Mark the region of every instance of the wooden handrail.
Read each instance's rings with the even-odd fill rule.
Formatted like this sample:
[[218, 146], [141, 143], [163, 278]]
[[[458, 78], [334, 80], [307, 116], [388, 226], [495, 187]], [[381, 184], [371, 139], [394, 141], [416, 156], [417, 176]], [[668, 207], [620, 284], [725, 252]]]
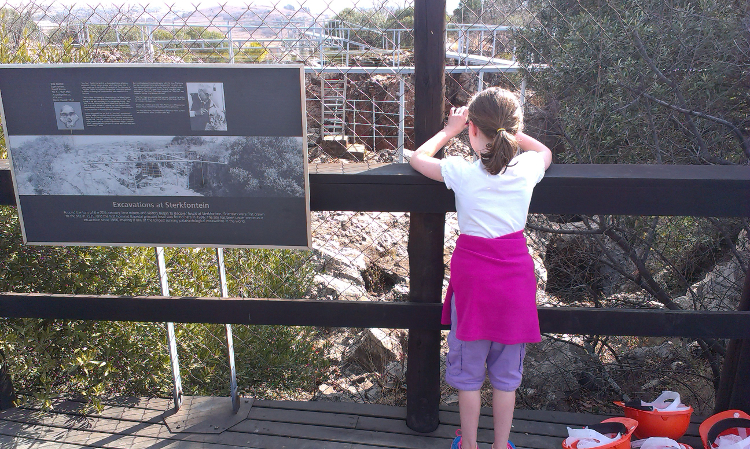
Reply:
[[[535, 190], [530, 209], [531, 213], [572, 214], [589, 214], [736, 217], [750, 217], [750, 166], [607, 165], [584, 164], [552, 165]], [[391, 164], [368, 170], [347, 174], [309, 174], [311, 210], [442, 213], [456, 210], [453, 195], [443, 184], [428, 179], [414, 171], [408, 164]], [[7, 160], [0, 160], [0, 205], [15, 204], [15, 196]]]
[[[9, 293], [0, 293], [0, 317], [84, 320], [276, 325], [295, 325], [331, 327], [422, 329], [438, 330], [449, 328], [440, 324], [441, 304], [431, 303], [292, 299], [288, 300], [274, 299], [171, 297], [154, 296], [146, 297]], [[541, 331], [547, 333], [601, 335], [664, 336], [674, 337], [750, 339], [750, 312], [724, 311], [680, 311], [661, 309], [613, 309], [554, 307], [538, 307]]]

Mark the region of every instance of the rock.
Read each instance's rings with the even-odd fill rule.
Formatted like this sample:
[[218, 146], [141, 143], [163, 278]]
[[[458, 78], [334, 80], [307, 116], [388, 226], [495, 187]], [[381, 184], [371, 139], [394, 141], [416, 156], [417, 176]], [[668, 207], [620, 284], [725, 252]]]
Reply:
[[309, 296], [321, 299], [343, 299], [358, 300], [367, 298], [367, 293], [362, 273], [366, 267], [364, 255], [359, 251], [352, 248], [343, 248], [333, 239], [319, 249], [313, 249], [313, 259], [316, 265], [313, 291], [309, 292]]
[[370, 263], [367, 267], [361, 274], [367, 291], [374, 294], [383, 294], [389, 292], [398, 284], [404, 280], [401, 277], [377, 263]]
[[314, 277], [315, 291], [315, 298], [320, 299], [345, 300], [357, 300], [366, 299], [367, 293], [363, 286], [352, 282], [343, 280], [335, 276], [318, 274]]
[[[364, 213], [323, 211], [312, 213], [313, 244], [313, 259], [316, 264], [315, 271], [321, 276], [330, 276], [317, 278], [314, 287], [307, 296], [331, 299], [376, 299], [398, 301], [405, 300], [408, 293], [409, 272], [407, 247], [409, 222], [408, 213]], [[339, 278], [342, 282], [330, 283], [330, 277]]]
[[627, 352], [623, 356], [624, 358], [639, 361], [652, 361], [656, 359], [668, 360], [672, 360], [679, 356], [679, 348], [671, 341], [667, 341], [659, 345], [655, 346], [637, 347]]
[[336, 390], [333, 386], [326, 384], [321, 384], [316, 395], [314, 396], [313, 400], [317, 401], [338, 402], [353, 402], [347, 399], [344, 394]]
[[321, 150], [330, 156], [337, 158], [346, 157], [347, 153], [348, 139], [346, 136], [336, 135], [331, 135], [327, 136], [324, 136], [320, 143]]
[[390, 378], [398, 380], [404, 380], [406, 372], [406, 367], [403, 361], [395, 361], [389, 363], [386, 367], [386, 373]]
[[362, 252], [350, 247], [341, 247], [329, 244], [322, 248], [313, 250], [318, 259], [319, 263], [318, 273], [335, 275], [336, 277], [349, 280], [364, 285], [361, 273], [367, 268], [366, 262]]
[[[743, 269], [736, 257], [731, 257], [728, 261], [718, 264], [699, 281], [692, 285], [690, 290], [687, 294], [673, 300], [684, 309], [725, 310], [723, 311], [736, 310], [741, 296], [741, 289], [745, 274]], [[738, 238], [737, 247], [738, 252], [746, 265], [750, 262], [750, 249], [747, 242], [747, 234], [744, 230]]]
[[373, 329], [363, 330], [345, 351], [342, 357], [342, 362], [357, 364], [367, 370], [375, 372], [384, 372], [388, 363], [403, 358], [403, 349], [401, 343], [398, 338], [392, 335], [393, 331], [388, 333], [381, 329]]
[[361, 144], [349, 144], [343, 157], [349, 159], [356, 161], [364, 161], [366, 152], [365, 146]]
[[524, 363], [524, 374], [522, 386], [526, 391], [534, 391], [535, 400], [547, 403], [558, 397], [566, 397], [569, 392], [577, 390], [580, 386], [579, 381], [579, 373], [588, 371], [586, 362], [588, 355], [585, 350], [578, 346], [560, 341], [549, 339], [544, 336], [542, 342], [526, 346], [526, 357]]
[[365, 392], [365, 396], [368, 401], [372, 401], [374, 402], [380, 400], [383, 396], [383, 389], [378, 386], [372, 386], [372, 387], [366, 390]]

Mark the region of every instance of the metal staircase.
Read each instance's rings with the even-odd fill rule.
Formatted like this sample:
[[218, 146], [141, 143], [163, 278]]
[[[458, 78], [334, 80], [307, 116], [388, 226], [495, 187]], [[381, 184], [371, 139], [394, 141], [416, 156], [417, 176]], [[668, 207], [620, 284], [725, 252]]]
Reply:
[[[336, 74], [328, 78], [325, 74], [321, 78], [322, 116], [321, 120], [322, 126], [322, 139], [328, 136], [340, 136], [340, 140], [346, 140], [346, 127], [345, 123], [346, 105], [346, 94], [347, 76], [344, 74]], [[339, 139], [334, 137], [337, 141]]]

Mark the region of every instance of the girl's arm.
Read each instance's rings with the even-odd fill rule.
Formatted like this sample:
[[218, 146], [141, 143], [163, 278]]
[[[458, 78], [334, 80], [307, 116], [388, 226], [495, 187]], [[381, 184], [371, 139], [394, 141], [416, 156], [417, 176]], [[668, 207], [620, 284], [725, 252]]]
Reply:
[[431, 179], [443, 182], [440, 166], [440, 160], [433, 156], [454, 137], [465, 129], [468, 112], [468, 107], [461, 107], [459, 108], [452, 108], [445, 128], [421, 145], [412, 155], [410, 161], [410, 165], [417, 171]]
[[551, 151], [547, 146], [535, 139], [519, 131], [515, 135], [520, 147], [522, 151], [533, 151], [539, 153], [543, 157], [545, 170], [546, 171], [552, 163], [552, 155]]

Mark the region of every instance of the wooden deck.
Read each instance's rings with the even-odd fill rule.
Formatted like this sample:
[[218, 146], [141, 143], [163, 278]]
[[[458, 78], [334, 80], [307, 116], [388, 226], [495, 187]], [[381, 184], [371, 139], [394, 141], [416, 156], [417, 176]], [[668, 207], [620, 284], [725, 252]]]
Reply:
[[[323, 402], [271, 401], [243, 399], [238, 415], [231, 414], [231, 401], [227, 398], [187, 397], [181, 410], [176, 415], [170, 412], [171, 401], [164, 399], [121, 398], [108, 401], [101, 413], [84, 412], [80, 403], [71, 401], [58, 401], [50, 412], [31, 407], [10, 409], [0, 413], [0, 448], [41, 448], [74, 449], [84, 447], [117, 448], [189, 448], [222, 449], [241, 447], [272, 449], [380, 449], [384, 448], [423, 449], [447, 449], [459, 423], [457, 407], [441, 407], [439, 428], [432, 433], [422, 434], [411, 431], [405, 424], [405, 408], [366, 404]], [[581, 426], [600, 422], [605, 416], [561, 412], [516, 410], [511, 438], [519, 449], [559, 449], [563, 438], [567, 435], [566, 426]], [[491, 409], [484, 409], [480, 422], [480, 447], [489, 448], [492, 436]], [[698, 420], [694, 420], [682, 441], [697, 449], [701, 447], [697, 432]]]

